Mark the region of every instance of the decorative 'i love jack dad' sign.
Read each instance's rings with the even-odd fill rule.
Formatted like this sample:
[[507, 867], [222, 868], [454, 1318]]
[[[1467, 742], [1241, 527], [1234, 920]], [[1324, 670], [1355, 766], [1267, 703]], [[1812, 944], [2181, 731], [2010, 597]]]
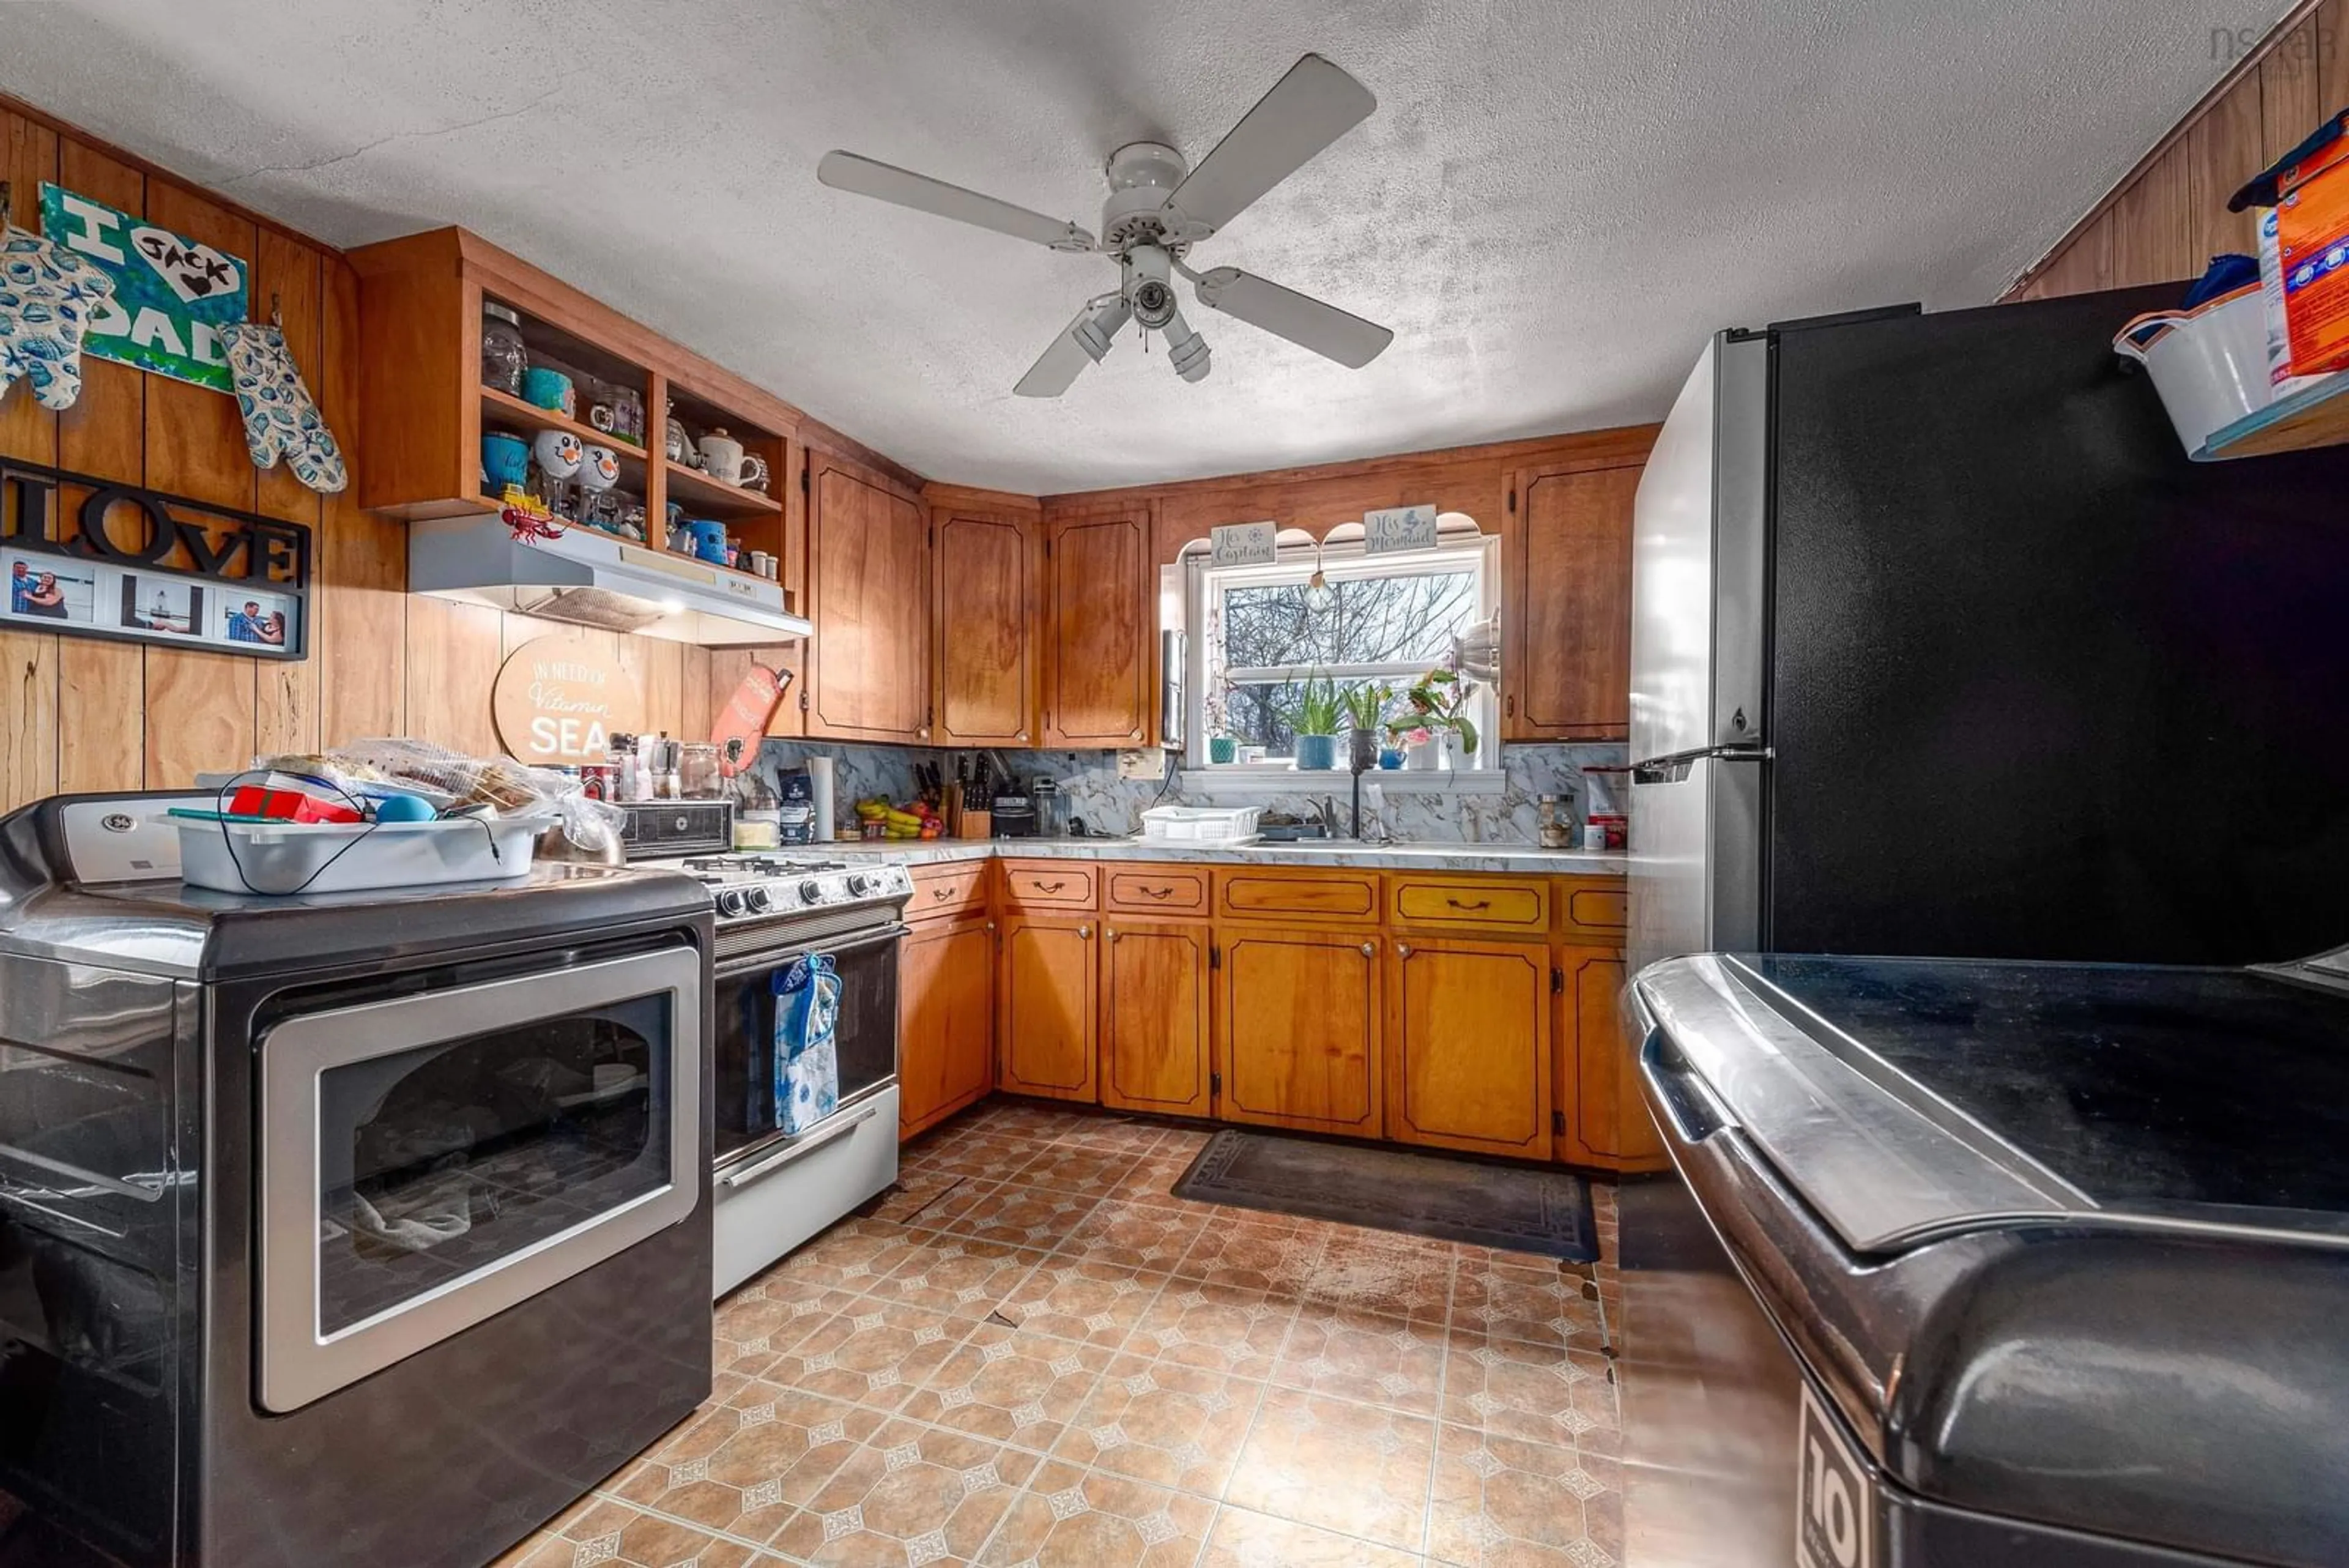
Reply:
[[244, 261], [88, 197], [46, 183], [40, 188], [43, 235], [86, 258], [107, 273], [116, 283], [113, 301], [95, 314], [83, 340], [83, 352], [226, 393], [232, 390], [229, 368], [219, 336], [221, 327], [247, 320], [248, 270]]

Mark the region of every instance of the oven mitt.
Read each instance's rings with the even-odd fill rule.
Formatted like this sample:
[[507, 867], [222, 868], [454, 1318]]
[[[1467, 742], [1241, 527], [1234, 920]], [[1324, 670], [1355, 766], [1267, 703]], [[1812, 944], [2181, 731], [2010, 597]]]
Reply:
[[779, 1129], [793, 1137], [812, 1127], [838, 1109], [839, 1087], [836, 1032], [843, 987], [833, 960], [819, 953], [801, 956], [771, 981], [775, 1000], [776, 1106]]
[[62, 411], [76, 403], [81, 389], [81, 341], [93, 317], [113, 299], [113, 279], [85, 258], [35, 234], [6, 225], [0, 228], [0, 397], [20, 377], [26, 379], [36, 400], [43, 408]]
[[348, 483], [347, 466], [335, 439], [316, 408], [279, 327], [250, 321], [222, 327], [221, 334], [246, 431], [249, 452], [257, 469], [272, 469], [282, 456], [295, 477], [309, 489], [325, 493], [340, 493]]

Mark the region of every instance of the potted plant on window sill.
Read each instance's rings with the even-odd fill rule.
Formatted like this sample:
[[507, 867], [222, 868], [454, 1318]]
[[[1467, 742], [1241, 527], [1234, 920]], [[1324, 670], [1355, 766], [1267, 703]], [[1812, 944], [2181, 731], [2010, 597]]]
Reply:
[[1325, 678], [1304, 681], [1288, 716], [1295, 739], [1294, 765], [1298, 771], [1333, 771], [1336, 767], [1336, 736], [1343, 717], [1341, 696], [1334, 680]]
[[1441, 666], [1428, 672], [1404, 694], [1409, 711], [1391, 728], [1405, 733], [1413, 746], [1409, 765], [1425, 769], [1443, 767], [1459, 770], [1475, 754], [1481, 742], [1477, 728], [1467, 711], [1477, 688], [1449, 667]]
[[1381, 734], [1388, 711], [1394, 696], [1392, 688], [1371, 681], [1347, 690], [1340, 701], [1350, 732], [1350, 769], [1357, 774], [1378, 766]]
[[1230, 732], [1228, 714], [1228, 697], [1232, 689], [1230, 681], [1219, 682], [1206, 696], [1205, 717], [1208, 733], [1208, 751], [1210, 763], [1217, 765], [1231, 764], [1237, 758], [1237, 740]]

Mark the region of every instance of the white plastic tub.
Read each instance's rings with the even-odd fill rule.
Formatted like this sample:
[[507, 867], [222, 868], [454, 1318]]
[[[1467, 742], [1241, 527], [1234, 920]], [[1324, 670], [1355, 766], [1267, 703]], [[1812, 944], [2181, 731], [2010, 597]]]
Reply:
[[543, 815], [488, 820], [472, 819], [368, 825], [245, 823], [178, 819], [182, 877], [185, 883], [224, 892], [279, 895], [343, 892], [520, 877], [531, 870], [535, 837], [555, 821]]
[[1253, 842], [1258, 837], [1257, 824], [1262, 808], [1256, 806], [1224, 808], [1164, 806], [1143, 811], [1142, 818], [1145, 841], [1211, 846], [1236, 846]]
[[2268, 362], [2265, 304], [2255, 286], [2208, 303], [2190, 312], [2158, 312], [2134, 318], [2115, 340], [2116, 350], [2144, 364], [2189, 455], [2200, 462], [2213, 434], [2266, 408], [2275, 394]]

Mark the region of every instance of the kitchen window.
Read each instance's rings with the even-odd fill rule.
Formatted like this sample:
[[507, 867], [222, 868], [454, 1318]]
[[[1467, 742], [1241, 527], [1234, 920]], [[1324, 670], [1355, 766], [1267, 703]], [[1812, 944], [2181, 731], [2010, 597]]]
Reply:
[[[1267, 566], [1215, 568], [1199, 557], [1187, 562], [1187, 621], [1200, 631], [1191, 644], [1188, 766], [1227, 777], [1293, 772], [1295, 704], [1308, 681], [1329, 679], [1343, 691], [1378, 682], [1401, 692], [1451, 656], [1455, 639], [1497, 609], [1496, 542], [1454, 514], [1439, 545], [1430, 550], [1364, 556], [1359, 525], [1343, 525], [1318, 546], [1295, 531], [1285, 535], [1276, 563]], [[1480, 683], [1467, 713], [1485, 740], [1471, 765], [1492, 764], [1496, 702], [1490, 683]], [[1209, 741], [1219, 734], [1233, 739], [1237, 754], [1230, 763], [1213, 763]]]

